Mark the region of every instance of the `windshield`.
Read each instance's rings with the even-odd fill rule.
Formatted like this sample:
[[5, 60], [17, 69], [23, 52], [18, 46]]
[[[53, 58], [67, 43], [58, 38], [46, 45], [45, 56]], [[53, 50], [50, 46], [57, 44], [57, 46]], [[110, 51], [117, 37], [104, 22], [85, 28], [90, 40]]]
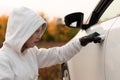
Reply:
[[101, 17], [99, 21], [102, 22], [112, 18], [120, 15], [120, 0], [114, 0], [104, 13]]

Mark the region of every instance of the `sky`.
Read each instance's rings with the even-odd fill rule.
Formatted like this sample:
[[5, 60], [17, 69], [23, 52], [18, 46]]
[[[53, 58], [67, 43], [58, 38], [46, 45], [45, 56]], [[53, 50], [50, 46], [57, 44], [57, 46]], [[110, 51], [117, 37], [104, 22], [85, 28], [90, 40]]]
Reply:
[[59, 17], [63, 18], [66, 15], [70, 13], [77, 12], [83, 12], [87, 15], [84, 15], [87, 17], [89, 13], [90, 15], [91, 9], [92, 9], [96, 6], [94, 5], [97, 4], [99, 0], [0, 0], [0, 15], [4, 14], [8, 14], [9, 16], [9, 14], [12, 10], [13, 9], [17, 7], [24, 6], [32, 9], [37, 12], [44, 12], [46, 16], [47, 15], [49, 17]]

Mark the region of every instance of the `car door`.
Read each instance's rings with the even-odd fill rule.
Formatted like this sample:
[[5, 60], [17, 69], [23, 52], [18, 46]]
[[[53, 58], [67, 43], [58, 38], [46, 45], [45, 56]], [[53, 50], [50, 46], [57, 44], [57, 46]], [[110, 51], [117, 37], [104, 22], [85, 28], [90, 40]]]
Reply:
[[104, 70], [105, 74], [105, 80], [120, 80], [120, 75], [119, 77], [120, 73], [120, 36], [119, 38], [120, 32], [120, 16], [118, 17], [117, 17], [113, 24], [112, 25], [112, 26], [109, 31], [108, 34], [105, 47], [104, 55], [105, 65], [104, 64], [105, 72]]
[[97, 32], [101, 34], [102, 36], [103, 34], [105, 38], [104, 42], [96, 44], [92, 43], [88, 44], [87, 46], [82, 48], [80, 52], [76, 55], [69, 61], [68, 62], [69, 73], [70, 75], [71, 80], [105, 80], [105, 56], [106, 46], [108, 39], [107, 40], [109, 31], [110, 30], [116, 19], [111, 19], [113, 20], [109, 20], [99, 24], [97, 24], [93, 26], [85, 31], [83, 31], [79, 32], [75, 38], [77, 38], [81, 36], [81, 37], [88, 34], [95, 32]]
[[[119, 44], [119, 40], [120, 42], [118, 35], [120, 34], [119, 32], [120, 22], [118, 14], [120, 14], [119, 9], [120, 11], [120, 1], [118, 0], [114, 0], [113, 2], [108, 9], [107, 8], [102, 16], [99, 20], [101, 22], [96, 23], [92, 26], [85, 30], [80, 30], [79, 32], [73, 39], [81, 37], [85, 35], [87, 35], [96, 31], [97, 32], [98, 32], [102, 35], [103, 35], [105, 39], [104, 40], [102, 43], [98, 44], [91, 43], [87, 45], [88, 46], [81, 48], [83, 49], [69, 61], [67, 63], [67, 67], [68, 73], [66, 75], [68, 76], [67, 80], [118, 80], [120, 79], [119, 75], [120, 73], [119, 66], [120, 68], [119, 52], [120, 52], [119, 49], [120, 49]], [[116, 16], [118, 17], [115, 17]]]

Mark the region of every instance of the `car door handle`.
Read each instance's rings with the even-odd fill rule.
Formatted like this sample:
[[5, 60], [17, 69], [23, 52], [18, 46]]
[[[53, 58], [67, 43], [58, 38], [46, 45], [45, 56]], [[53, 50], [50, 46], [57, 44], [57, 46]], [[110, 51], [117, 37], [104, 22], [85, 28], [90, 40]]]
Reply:
[[96, 37], [95, 36], [94, 43], [102, 43], [104, 41], [105, 37], [104, 35], [101, 35]]

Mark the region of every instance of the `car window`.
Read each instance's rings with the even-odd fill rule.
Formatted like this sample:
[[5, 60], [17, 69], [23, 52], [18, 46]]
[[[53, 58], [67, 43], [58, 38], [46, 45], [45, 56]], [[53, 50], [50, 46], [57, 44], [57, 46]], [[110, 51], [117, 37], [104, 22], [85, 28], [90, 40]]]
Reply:
[[106, 10], [102, 16], [101, 17], [99, 21], [100, 22], [102, 22], [108, 20], [112, 18], [120, 15], [120, 0], [114, 0], [111, 4]]

